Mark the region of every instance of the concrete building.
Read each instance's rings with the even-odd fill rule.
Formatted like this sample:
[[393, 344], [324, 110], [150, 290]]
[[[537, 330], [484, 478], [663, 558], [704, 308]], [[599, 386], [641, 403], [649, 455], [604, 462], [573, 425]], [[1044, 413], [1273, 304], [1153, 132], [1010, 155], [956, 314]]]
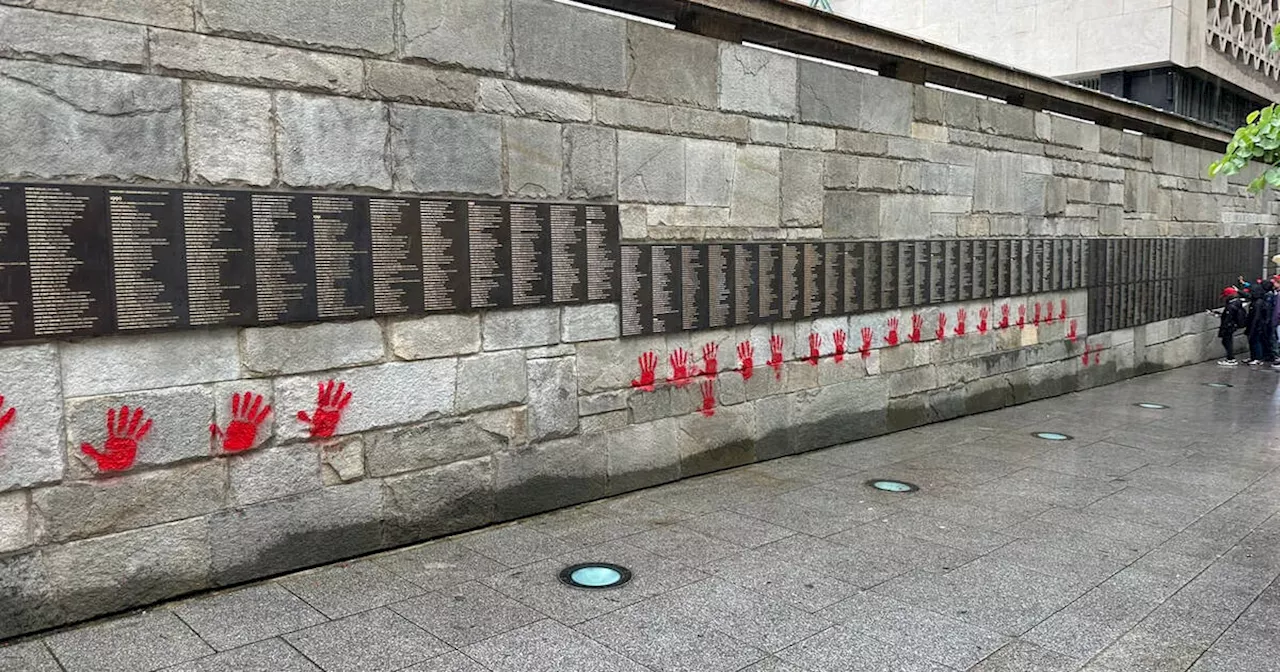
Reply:
[[1268, 51], [1271, 27], [1280, 21], [1280, 3], [1275, 0], [894, 0], [831, 0], [834, 13], [887, 28], [1022, 69], [1067, 80], [1201, 120], [1223, 128], [1235, 128], [1248, 111], [1280, 98], [1280, 54]]

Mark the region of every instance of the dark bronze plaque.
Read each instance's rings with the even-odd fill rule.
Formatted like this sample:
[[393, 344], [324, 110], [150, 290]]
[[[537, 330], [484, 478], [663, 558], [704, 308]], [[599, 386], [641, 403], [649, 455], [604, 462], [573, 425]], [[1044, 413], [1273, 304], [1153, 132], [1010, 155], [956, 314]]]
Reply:
[[160, 329], [186, 326], [187, 300], [185, 257], [185, 246], [183, 241], [179, 194], [175, 191], [151, 189], [108, 189], [107, 194], [107, 213], [111, 236], [113, 283], [115, 294], [116, 328], [121, 331]]
[[422, 272], [422, 237], [418, 199], [402, 198], [369, 198], [369, 211], [373, 297], [375, 315], [399, 315], [420, 313], [424, 310]]
[[681, 289], [682, 269], [680, 247], [676, 245], [654, 245], [649, 247], [650, 257], [650, 275], [652, 288], [651, 313], [651, 333], [667, 333], [679, 331], [682, 327], [680, 312], [683, 298]]
[[825, 277], [823, 261], [822, 245], [818, 243], [805, 243], [801, 245], [802, 264], [803, 268], [802, 299], [800, 317], [811, 318], [823, 315]]
[[245, 192], [187, 191], [181, 193], [181, 202], [185, 249], [188, 324], [192, 326], [228, 325], [247, 326], [257, 324], [253, 236], [250, 196]]
[[880, 244], [875, 242], [862, 243], [863, 253], [863, 279], [861, 286], [863, 310], [869, 312], [878, 310], [882, 307], [880, 301], [881, 289], [880, 252], [881, 248]]
[[506, 307], [511, 305], [511, 267], [509, 212], [505, 204], [497, 202], [466, 201], [465, 219], [468, 232], [468, 264], [470, 287], [470, 308]]
[[785, 320], [801, 318], [803, 298], [804, 272], [802, 250], [800, 244], [784, 243], [781, 248], [780, 286], [781, 290], [781, 318]]
[[733, 324], [741, 326], [756, 322], [756, 314], [759, 303], [760, 284], [758, 280], [757, 248], [749, 244], [742, 243], [732, 245], [732, 288]]
[[755, 316], [756, 322], [771, 322], [782, 317], [782, 253], [780, 244], [765, 243], [757, 245], [758, 297], [758, 306]]
[[106, 222], [105, 194], [101, 188], [47, 185], [25, 187], [23, 191], [27, 232], [34, 337], [68, 337], [109, 333], [115, 329], [110, 264], [111, 257], [110, 238]]
[[706, 260], [707, 248], [701, 245], [680, 245], [681, 315], [681, 329], [686, 330], [704, 329], [708, 326], [709, 318], [708, 273]]
[[649, 333], [652, 329], [652, 315], [651, 311], [652, 289], [650, 274], [651, 266], [648, 246], [626, 245], [620, 248], [621, 277], [622, 281], [620, 300], [620, 316], [621, 335], [628, 336]]
[[864, 280], [863, 265], [864, 256], [863, 243], [859, 242], [844, 243], [843, 272], [844, 278], [842, 291], [843, 295], [842, 299], [844, 308], [843, 312], [851, 314], [863, 311], [862, 284]]
[[31, 286], [28, 259], [27, 227], [22, 188], [16, 185], [0, 185], [0, 342], [34, 338], [31, 309]]
[[898, 285], [899, 243], [895, 241], [880, 242], [880, 304], [882, 308], [889, 309], [900, 307], [898, 292]]
[[318, 316], [316, 304], [316, 273], [311, 221], [311, 201], [308, 196], [296, 194], [252, 194], [251, 201], [253, 226], [258, 322], [263, 325], [316, 320]]
[[711, 328], [719, 328], [733, 325], [733, 299], [734, 295], [733, 280], [733, 250], [731, 244], [711, 244], [705, 246], [706, 286], [707, 326]]
[[617, 207], [607, 207], [599, 205], [589, 204], [580, 207], [584, 212], [586, 231], [586, 277], [587, 291], [586, 300], [590, 302], [605, 301], [616, 301], [619, 295], [620, 278], [617, 255], [620, 238], [619, 213]]
[[312, 213], [318, 318], [323, 319], [343, 319], [371, 317], [373, 313], [373, 303], [368, 198], [351, 196], [317, 196], [312, 197]]
[[945, 261], [945, 244], [940, 241], [931, 241], [929, 255], [929, 281], [930, 285], [929, 302], [933, 304], [940, 304], [947, 301], [946, 290], [946, 283], [947, 277]]
[[424, 309], [428, 312], [469, 310], [471, 306], [471, 259], [468, 246], [470, 237], [467, 222], [467, 205], [465, 201], [434, 200], [424, 199], [418, 202], [421, 246], [422, 285]]
[[844, 298], [845, 294], [845, 266], [844, 243], [825, 243], [823, 251], [823, 303], [822, 314], [829, 316], [845, 314]]
[[550, 204], [510, 203], [508, 207], [510, 232], [509, 244], [511, 293], [512, 307], [544, 305], [552, 302], [551, 283], [552, 256], [551, 247]]

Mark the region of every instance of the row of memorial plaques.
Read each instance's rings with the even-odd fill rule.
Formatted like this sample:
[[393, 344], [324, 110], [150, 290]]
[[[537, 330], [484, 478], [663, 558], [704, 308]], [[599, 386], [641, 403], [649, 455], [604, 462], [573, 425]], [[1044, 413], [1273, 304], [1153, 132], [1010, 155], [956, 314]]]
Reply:
[[0, 184], [0, 341], [216, 325], [247, 326], [524, 306], [618, 301], [619, 228], [617, 207], [608, 205], [429, 199], [414, 197], [57, 185]]
[[1084, 288], [1087, 278], [1087, 251], [1084, 239], [968, 239], [958, 240], [766, 243], [656, 244], [624, 245], [621, 250], [621, 326], [623, 335], [661, 333], [837, 315]]

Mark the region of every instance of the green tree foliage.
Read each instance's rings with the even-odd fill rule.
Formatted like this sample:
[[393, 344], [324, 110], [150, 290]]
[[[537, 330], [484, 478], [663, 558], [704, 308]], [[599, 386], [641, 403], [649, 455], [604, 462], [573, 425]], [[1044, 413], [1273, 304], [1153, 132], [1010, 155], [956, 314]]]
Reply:
[[[1249, 183], [1249, 190], [1256, 194], [1267, 187], [1280, 188], [1280, 109], [1274, 104], [1250, 113], [1246, 119], [1246, 125], [1237, 129], [1222, 158], [1210, 164], [1208, 171], [1210, 178], [1220, 174], [1233, 175], [1239, 172], [1253, 161], [1258, 161], [1269, 167]], [[1280, 23], [1272, 30], [1271, 52], [1280, 51]]]

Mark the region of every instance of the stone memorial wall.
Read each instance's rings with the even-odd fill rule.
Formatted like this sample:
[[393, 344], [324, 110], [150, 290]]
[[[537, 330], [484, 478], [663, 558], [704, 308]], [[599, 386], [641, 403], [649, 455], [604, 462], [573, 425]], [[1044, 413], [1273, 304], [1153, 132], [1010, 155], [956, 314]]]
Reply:
[[1206, 181], [1210, 152], [1029, 109], [628, 20], [546, 0], [296, 0], [253, 4], [234, 0], [0, 0], [0, 368], [0, 638], [477, 527], [690, 476], [1060, 394], [1211, 357], [1217, 348], [1210, 308], [1222, 284], [1260, 270], [1278, 235], [1275, 198], [1248, 196], [1247, 177]]

